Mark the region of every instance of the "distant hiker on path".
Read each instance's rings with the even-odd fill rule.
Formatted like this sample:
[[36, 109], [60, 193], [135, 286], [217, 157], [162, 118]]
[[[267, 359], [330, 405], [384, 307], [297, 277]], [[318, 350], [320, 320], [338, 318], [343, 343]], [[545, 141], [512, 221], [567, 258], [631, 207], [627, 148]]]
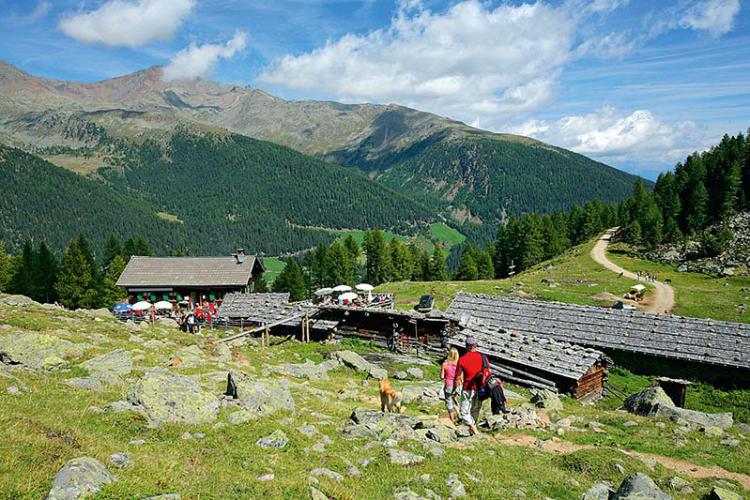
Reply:
[[457, 416], [455, 396], [455, 389], [456, 391], [455, 381], [459, 356], [458, 350], [454, 347], [452, 347], [445, 362], [441, 365], [440, 378], [445, 381], [443, 388], [446, 408], [450, 419], [455, 425], [457, 422]]
[[460, 405], [460, 414], [462, 419], [468, 426], [472, 434], [477, 434], [478, 430], [476, 424], [481, 410], [482, 402], [479, 397], [479, 390], [483, 384], [483, 355], [477, 351], [477, 340], [473, 337], [467, 337], [465, 343], [467, 353], [459, 359], [457, 372], [456, 385], [462, 384], [462, 393]]

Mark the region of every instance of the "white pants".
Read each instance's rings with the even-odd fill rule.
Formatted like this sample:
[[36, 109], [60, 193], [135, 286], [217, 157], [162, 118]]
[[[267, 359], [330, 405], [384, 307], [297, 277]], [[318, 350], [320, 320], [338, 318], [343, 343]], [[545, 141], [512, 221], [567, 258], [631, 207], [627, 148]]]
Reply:
[[482, 401], [478, 398], [478, 392], [473, 390], [463, 390], [460, 405], [460, 415], [463, 421], [468, 425], [476, 425], [482, 405]]

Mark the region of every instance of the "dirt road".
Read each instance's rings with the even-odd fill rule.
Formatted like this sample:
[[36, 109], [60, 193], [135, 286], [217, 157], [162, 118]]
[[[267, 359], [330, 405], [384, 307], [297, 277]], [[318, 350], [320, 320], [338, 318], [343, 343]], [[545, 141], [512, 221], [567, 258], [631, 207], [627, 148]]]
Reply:
[[[647, 312], [658, 313], [662, 314], [671, 312], [675, 306], [674, 291], [671, 286], [658, 281], [649, 283], [654, 286], [652, 295], [648, 297], [639, 305], [639, 309]], [[604, 232], [593, 248], [590, 254], [593, 260], [604, 267], [616, 273], [621, 274], [625, 277], [635, 280], [637, 279], [636, 274], [624, 269], [610, 261], [606, 255], [606, 249], [615, 231], [615, 227]]]

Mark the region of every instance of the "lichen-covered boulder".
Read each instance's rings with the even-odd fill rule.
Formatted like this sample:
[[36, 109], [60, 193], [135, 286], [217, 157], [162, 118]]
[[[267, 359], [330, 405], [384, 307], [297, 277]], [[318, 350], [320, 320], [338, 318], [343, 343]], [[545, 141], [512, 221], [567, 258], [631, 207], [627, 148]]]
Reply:
[[349, 350], [335, 351], [331, 356], [331, 358], [357, 371], [368, 373], [369, 376], [376, 379], [382, 379], [387, 377], [387, 370], [386, 370], [371, 363], [357, 353]]
[[227, 377], [227, 387], [226, 394], [234, 398], [240, 406], [246, 410], [259, 414], [272, 414], [278, 411], [295, 411], [295, 404], [289, 389], [279, 381], [268, 379], [258, 380], [243, 372], [232, 370]]
[[0, 336], [0, 362], [7, 364], [21, 364], [36, 369], [45, 369], [50, 370], [58, 368], [65, 364], [65, 359], [82, 355], [84, 351], [83, 347], [64, 339], [51, 335], [23, 332], [19, 333]]
[[325, 381], [329, 380], [328, 369], [326, 365], [313, 363], [311, 360], [306, 360], [306, 362], [301, 364], [291, 364], [272, 366], [271, 369], [278, 373], [297, 378], [307, 378], [311, 380], [321, 380]]
[[288, 444], [289, 440], [286, 434], [281, 430], [276, 430], [271, 434], [265, 437], [258, 439], [256, 443], [259, 447], [268, 449], [270, 448], [275, 449], [279, 449], [283, 448]]
[[581, 500], [609, 500], [613, 496], [615, 492], [613, 488], [608, 483], [601, 481], [597, 482], [588, 490], [581, 496]]
[[174, 365], [182, 368], [196, 368], [205, 365], [208, 361], [207, 356], [199, 346], [195, 345], [191, 345], [178, 350], [174, 357], [179, 359], [181, 363]]
[[100, 491], [101, 487], [114, 481], [115, 477], [110, 474], [102, 463], [92, 457], [80, 457], [67, 462], [57, 474], [46, 500], [72, 500], [91, 496]]
[[628, 397], [624, 403], [625, 409], [633, 413], [648, 416], [660, 416], [670, 418], [674, 420], [681, 419], [708, 427], [716, 427], [722, 429], [729, 429], [733, 424], [733, 416], [732, 412], [718, 413], [708, 413], [677, 407], [661, 387], [654, 386]]
[[391, 448], [387, 451], [390, 463], [397, 465], [407, 466], [416, 464], [420, 463], [424, 461], [424, 456], [414, 454], [406, 451], [393, 448]]
[[80, 364], [81, 367], [87, 370], [92, 377], [108, 383], [115, 383], [119, 382], [121, 378], [131, 373], [133, 368], [133, 363], [131, 353], [124, 349], [118, 349], [88, 360]]
[[711, 491], [710, 495], [708, 497], [709, 500], [742, 500], [743, 497], [737, 493], [727, 489], [718, 486], [714, 486]]
[[171, 422], [192, 424], [212, 423], [218, 416], [220, 404], [218, 399], [215, 395], [205, 391], [197, 380], [170, 373], [162, 372], [151, 372], [145, 374], [141, 379], [130, 387], [127, 396], [129, 402], [142, 408], [146, 416], [156, 425], [166, 422]]
[[532, 397], [530, 401], [536, 406], [550, 411], [559, 411], [563, 409], [563, 404], [557, 393], [544, 389], [539, 390], [532, 390]]
[[643, 473], [637, 472], [630, 475], [624, 479], [614, 496], [612, 500], [671, 500], [672, 497], [661, 490], [659, 488], [649, 476]]
[[22, 295], [2, 295], [0, 298], [0, 304], [3, 305], [17, 307], [40, 306], [41, 304], [26, 296]]

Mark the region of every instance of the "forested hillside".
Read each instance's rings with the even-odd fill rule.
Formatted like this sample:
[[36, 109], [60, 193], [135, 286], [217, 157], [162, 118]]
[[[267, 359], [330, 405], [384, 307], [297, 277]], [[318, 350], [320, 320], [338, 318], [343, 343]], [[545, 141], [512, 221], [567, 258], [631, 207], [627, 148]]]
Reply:
[[91, 238], [96, 248], [101, 248], [104, 239], [113, 232], [124, 238], [146, 236], [157, 253], [226, 254], [241, 245], [251, 251], [272, 254], [303, 250], [333, 239], [332, 233], [322, 228], [343, 228], [366, 229], [373, 226], [406, 231], [433, 219], [426, 208], [402, 195], [370, 181], [362, 173], [328, 164], [285, 147], [236, 135], [198, 134], [180, 128], [167, 143], [148, 140], [140, 145], [121, 146], [123, 155], [117, 167], [101, 167], [98, 173], [107, 183], [79, 176], [16, 149], [3, 148], [2, 173], [3, 191], [9, 191], [0, 202], [3, 210], [0, 237], [17, 249], [25, 239], [45, 240], [58, 253], [71, 238], [82, 232]]
[[[400, 158], [391, 158], [393, 166], [387, 167], [380, 178], [385, 184], [403, 189], [440, 197], [454, 207], [454, 218], [496, 224], [501, 218], [504, 211], [515, 214], [531, 212], [550, 212], [565, 210], [595, 198], [608, 202], [620, 201], [630, 194], [635, 177], [575, 153], [523, 138], [503, 139], [486, 136], [466, 137], [460, 140], [449, 136], [426, 141], [402, 154]], [[465, 206], [466, 212], [460, 213]]]

